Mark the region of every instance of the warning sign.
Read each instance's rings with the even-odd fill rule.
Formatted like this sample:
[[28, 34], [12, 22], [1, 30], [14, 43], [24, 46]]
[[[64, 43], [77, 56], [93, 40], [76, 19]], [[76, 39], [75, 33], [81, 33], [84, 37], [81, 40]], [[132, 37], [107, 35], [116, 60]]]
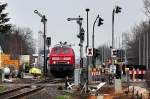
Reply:
[[93, 56], [93, 48], [87, 48], [87, 56]]

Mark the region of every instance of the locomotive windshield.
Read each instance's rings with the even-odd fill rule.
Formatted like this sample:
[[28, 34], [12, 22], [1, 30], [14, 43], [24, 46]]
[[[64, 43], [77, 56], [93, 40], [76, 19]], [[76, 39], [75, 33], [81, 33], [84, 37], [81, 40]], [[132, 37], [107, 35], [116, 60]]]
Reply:
[[71, 51], [67, 48], [63, 48], [65, 49], [62, 49], [62, 54], [69, 54], [70, 52]]
[[54, 49], [52, 53], [55, 54], [60, 54], [61, 50], [60, 52], [60, 47], [59, 49], [58, 47]]
[[52, 54], [72, 54], [72, 50], [70, 48], [64, 47], [55, 47], [54, 49], [53, 47]]

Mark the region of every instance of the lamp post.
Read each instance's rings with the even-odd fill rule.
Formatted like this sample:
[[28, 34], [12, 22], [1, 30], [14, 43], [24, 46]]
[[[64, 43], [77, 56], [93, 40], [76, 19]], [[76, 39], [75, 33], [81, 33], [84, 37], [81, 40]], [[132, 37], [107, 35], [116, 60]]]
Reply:
[[[91, 10], [88, 8], [86, 9], [87, 15], [87, 43], [86, 50], [89, 46], [89, 39], [88, 26], [88, 12]], [[87, 66], [86, 70], [87, 72], [87, 76], [86, 81], [87, 79], [86, 84], [86, 91], [88, 91], [88, 71], [89, 61], [89, 57], [87, 55]]]
[[115, 12], [117, 14], [121, 12], [121, 7], [117, 6], [113, 9], [112, 16], [112, 50], [115, 46], [114, 45], [114, 18]]
[[45, 77], [47, 74], [47, 68], [46, 55], [46, 50], [45, 52], [46, 47], [45, 49], [46, 43], [46, 24], [47, 20], [45, 16], [46, 15], [43, 15], [36, 10], [33, 12], [41, 17], [41, 22], [43, 23], [44, 27], [44, 33], [43, 37], [44, 39], [44, 64], [43, 69]]
[[94, 51], [92, 60], [93, 66], [94, 68], [95, 66], [95, 51], [94, 46], [95, 42], [94, 38], [95, 39], [94, 31], [95, 27], [95, 22], [96, 24], [97, 19], [99, 19], [98, 26], [102, 25], [103, 23], [102, 24], [103, 19], [100, 17], [98, 16], [100, 15], [98, 15], [95, 20], [93, 26], [93, 30], [92, 39], [92, 43], [93, 53]]
[[112, 45], [111, 49], [112, 53], [112, 67], [114, 63], [113, 60], [113, 49], [115, 48], [114, 43], [114, 18], [115, 12], [117, 14], [121, 12], [121, 7], [117, 6], [113, 9], [112, 14]]

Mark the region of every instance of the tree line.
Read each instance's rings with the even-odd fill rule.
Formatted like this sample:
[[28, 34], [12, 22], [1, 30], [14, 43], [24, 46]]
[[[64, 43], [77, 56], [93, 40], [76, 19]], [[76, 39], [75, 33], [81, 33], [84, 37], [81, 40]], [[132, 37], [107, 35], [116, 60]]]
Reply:
[[31, 29], [30, 28], [26, 28], [18, 27], [15, 25], [9, 24], [10, 18], [8, 18], [8, 13], [6, 13], [4, 12], [6, 8], [9, 5], [6, 3], [1, 3], [0, 1], [0, 45], [2, 49], [5, 54], [10, 54], [12, 59], [18, 59], [19, 57], [19, 55], [30, 55], [34, 53], [34, 45], [32, 35], [33, 33]]
[[147, 60], [150, 54], [149, 50], [150, 42], [149, 38], [150, 36], [150, 1], [148, 0], [143, 0], [144, 8], [144, 12], [148, 19], [145, 21], [140, 22], [139, 24], [134, 26], [135, 27], [131, 30], [132, 31], [126, 34], [131, 34], [128, 36], [127, 43], [127, 54], [128, 62], [131, 64], [135, 64], [146, 65], [146, 62], [149, 60]]

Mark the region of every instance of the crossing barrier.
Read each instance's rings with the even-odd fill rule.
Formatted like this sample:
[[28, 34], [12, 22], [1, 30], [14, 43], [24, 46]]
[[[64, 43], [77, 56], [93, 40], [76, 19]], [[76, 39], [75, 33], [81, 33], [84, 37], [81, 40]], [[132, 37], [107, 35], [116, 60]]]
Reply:
[[146, 71], [144, 70], [136, 70], [132, 69], [134, 70], [129, 70], [129, 74], [133, 74], [131, 75], [136, 74], [146, 74]]
[[[145, 81], [144, 76], [146, 73], [146, 72], [147, 71], [143, 70], [135, 69], [137, 70], [133, 69], [131, 70], [129, 70], [128, 73], [129, 75], [130, 73], [130, 77], [129, 82], [144, 82]], [[139, 77], [140, 76], [142, 77]]]
[[147, 80], [143, 79], [131, 79], [128, 81], [133, 82], [145, 82]]

